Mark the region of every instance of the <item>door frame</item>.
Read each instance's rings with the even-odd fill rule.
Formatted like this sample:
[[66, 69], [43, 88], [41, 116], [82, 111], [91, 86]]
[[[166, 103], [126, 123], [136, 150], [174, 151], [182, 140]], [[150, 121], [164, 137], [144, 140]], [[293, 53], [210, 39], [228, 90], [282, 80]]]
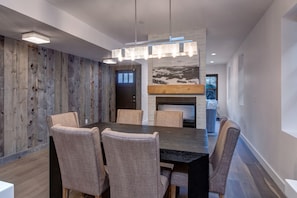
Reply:
[[124, 65], [110, 66], [111, 68], [110, 72], [111, 70], [110, 76], [112, 80], [110, 81], [111, 85], [110, 100], [111, 98], [110, 105], [110, 120], [111, 122], [115, 122], [116, 118], [116, 75], [117, 71], [126, 70], [134, 70], [135, 72], [136, 93], [136, 109], [141, 109], [141, 68], [141, 64], [135, 63], [134, 64], [128, 65]]

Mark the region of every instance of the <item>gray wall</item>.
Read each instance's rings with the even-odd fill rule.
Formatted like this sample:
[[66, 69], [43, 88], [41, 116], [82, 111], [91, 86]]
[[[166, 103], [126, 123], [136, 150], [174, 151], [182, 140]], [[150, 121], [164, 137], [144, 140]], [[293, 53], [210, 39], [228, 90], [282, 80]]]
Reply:
[[101, 120], [102, 116], [101, 92], [102, 88], [101, 75], [102, 75], [100, 63], [84, 58], [49, 49], [4, 37], [0, 36], [0, 157], [2, 159], [8, 156], [13, 156], [27, 152], [32, 151], [47, 145], [48, 141], [48, 130], [46, 120], [47, 115], [70, 111], [78, 111], [80, 123], [82, 126], [87, 118], [89, 123]]

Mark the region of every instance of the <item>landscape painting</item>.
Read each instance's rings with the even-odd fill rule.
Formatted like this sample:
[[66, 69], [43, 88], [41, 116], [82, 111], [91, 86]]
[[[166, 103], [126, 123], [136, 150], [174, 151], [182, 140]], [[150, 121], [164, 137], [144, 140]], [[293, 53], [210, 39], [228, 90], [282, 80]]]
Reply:
[[160, 66], [162, 67], [154, 67], [152, 72], [153, 72], [152, 78], [153, 82], [153, 84], [186, 84], [184, 83], [191, 84], [199, 84], [199, 67], [197, 66], [173, 66], [167, 67], [169, 66], [164, 67]]

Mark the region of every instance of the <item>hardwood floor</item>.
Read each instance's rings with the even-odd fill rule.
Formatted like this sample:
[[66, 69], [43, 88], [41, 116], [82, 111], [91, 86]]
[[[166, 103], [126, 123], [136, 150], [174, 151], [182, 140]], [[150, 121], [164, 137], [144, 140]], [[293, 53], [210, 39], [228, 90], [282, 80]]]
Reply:
[[[228, 177], [225, 198], [284, 198], [284, 195], [272, 180], [249, 150], [241, 139], [239, 139], [233, 158]], [[0, 166], [0, 180], [9, 182], [14, 184], [15, 194], [15, 198], [49, 198], [49, 156], [48, 149], [45, 149], [26, 156], [13, 162]], [[209, 135], [209, 146], [211, 151], [216, 141], [216, 135]], [[185, 188], [181, 188], [180, 191], [179, 198], [185, 198], [187, 197]], [[79, 194], [75, 192], [71, 192], [70, 198], [78, 198]], [[213, 193], [209, 193], [209, 198], [218, 198], [218, 195]]]
[[[263, 168], [245, 144], [243, 140], [240, 137], [236, 146], [228, 176], [226, 189], [225, 198], [285, 198], [285, 196], [275, 183]], [[216, 124], [216, 134], [209, 135], [209, 142], [210, 154], [213, 149], [217, 139], [216, 135], [218, 131], [219, 125], [219, 121]], [[181, 188], [178, 198], [186, 198], [186, 189]], [[219, 196], [214, 193], [209, 193], [209, 198], [218, 198]]]
[[0, 169], [0, 180], [12, 183], [14, 184], [14, 190], [15, 198], [48, 198], [49, 192], [49, 186], [48, 188], [49, 182], [49, 157], [48, 148], [40, 151], [30, 154], [25, 157], [1, 166]]

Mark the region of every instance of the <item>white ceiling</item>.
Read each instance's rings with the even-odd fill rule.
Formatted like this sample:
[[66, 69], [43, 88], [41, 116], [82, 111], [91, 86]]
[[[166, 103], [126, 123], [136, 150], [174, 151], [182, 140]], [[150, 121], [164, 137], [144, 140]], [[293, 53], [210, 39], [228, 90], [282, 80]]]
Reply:
[[[214, 60], [216, 64], [226, 63], [237, 49], [243, 40], [262, 16], [273, 0], [171, 0], [172, 6], [171, 10], [172, 18], [171, 22], [172, 26], [172, 33], [177, 32], [188, 31], [206, 28], [207, 32], [207, 39], [206, 43], [207, 51], [207, 64], [210, 60]], [[53, 5], [56, 9], [64, 11], [73, 17], [85, 23], [100, 32], [123, 44], [134, 41], [135, 15], [134, 5], [136, 0], [45, 0], [49, 3]], [[82, 56], [98, 60], [107, 55], [107, 51], [91, 40], [86, 41], [82, 38], [78, 38], [68, 31], [67, 33], [59, 28], [48, 25], [43, 21], [41, 22], [0, 5], [0, 34], [14, 38], [20, 38], [20, 33], [27, 31], [31, 28], [55, 39], [47, 47]], [[137, 41], [147, 40], [147, 34], [169, 33], [169, 0], [137, 0]], [[209, 56], [213, 52], [217, 52], [217, 56]]]

